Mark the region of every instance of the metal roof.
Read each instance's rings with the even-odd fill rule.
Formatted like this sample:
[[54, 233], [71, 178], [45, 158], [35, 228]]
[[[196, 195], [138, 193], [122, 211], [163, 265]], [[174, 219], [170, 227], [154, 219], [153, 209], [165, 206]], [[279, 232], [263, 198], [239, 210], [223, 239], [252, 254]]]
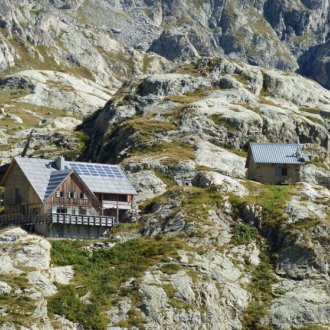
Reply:
[[[72, 172], [75, 171], [71, 168], [71, 164], [91, 164], [93, 163], [73, 162], [65, 161], [64, 166], [64, 170], [58, 170], [53, 160], [45, 159], [21, 157], [15, 157], [16, 161], [42, 201], [46, 200], [63, 180]], [[90, 176], [80, 175], [76, 173], [93, 193], [136, 194], [136, 190], [128, 180], [118, 165], [108, 165], [112, 168], [116, 167], [123, 177], [116, 177], [100, 176], [100, 173], [96, 176], [88, 175]], [[97, 164], [99, 165], [106, 166], [103, 164]]]
[[73, 172], [70, 170], [61, 170], [59, 171], [55, 171], [51, 172], [51, 173], [47, 188], [45, 193], [44, 200], [46, 200], [54, 191], [69, 174]]
[[303, 154], [301, 148], [299, 144], [272, 143], [250, 143], [250, 148], [254, 162], [257, 163], [280, 164], [303, 164], [309, 161], [309, 158]]
[[100, 164], [94, 163], [75, 162], [71, 162], [67, 161], [65, 164], [65, 167], [72, 169], [72, 165], [86, 165], [84, 166], [97, 165], [102, 166], [102, 168], [108, 167], [110, 170], [116, 169], [120, 173], [120, 177], [118, 176], [114, 177], [110, 177], [106, 174], [102, 175], [100, 171], [94, 175], [91, 172], [87, 175], [81, 174], [77, 174], [85, 183], [92, 192], [97, 193], [105, 193], [128, 194], [133, 194], [133, 195], [137, 193], [135, 189], [126, 177], [122, 171], [119, 165]]

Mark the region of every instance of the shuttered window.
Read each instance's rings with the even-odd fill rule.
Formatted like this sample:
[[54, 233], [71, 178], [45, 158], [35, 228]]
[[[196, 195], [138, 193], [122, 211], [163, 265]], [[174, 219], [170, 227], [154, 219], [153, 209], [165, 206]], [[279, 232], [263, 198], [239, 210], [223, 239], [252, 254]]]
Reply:
[[67, 196], [68, 196], [69, 199], [73, 198], [77, 198], [77, 193], [75, 192], [68, 192]]

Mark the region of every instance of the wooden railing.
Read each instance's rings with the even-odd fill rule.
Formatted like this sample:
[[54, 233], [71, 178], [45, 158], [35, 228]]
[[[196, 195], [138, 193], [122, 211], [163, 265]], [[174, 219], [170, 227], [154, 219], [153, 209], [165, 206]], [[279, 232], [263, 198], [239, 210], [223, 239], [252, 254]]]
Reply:
[[94, 216], [76, 215], [60, 214], [55, 213], [51, 214], [51, 222], [53, 223], [66, 224], [78, 225], [95, 226], [110, 227], [114, 227], [117, 223], [117, 221], [115, 217], [105, 216]]
[[0, 215], [0, 227], [5, 227], [11, 225], [31, 225], [49, 223], [66, 224], [77, 225], [94, 226], [109, 227], [113, 227], [118, 224], [117, 218], [110, 216], [96, 216], [74, 215], [67, 214], [49, 213], [51, 214], [37, 215], [9, 214]]

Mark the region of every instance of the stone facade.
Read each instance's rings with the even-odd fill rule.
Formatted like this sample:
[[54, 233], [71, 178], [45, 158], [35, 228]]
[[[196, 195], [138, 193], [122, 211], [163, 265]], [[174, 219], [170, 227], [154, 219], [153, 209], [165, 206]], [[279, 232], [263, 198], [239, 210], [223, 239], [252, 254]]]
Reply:
[[300, 181], [300, 169], [301, 165], [295, 164], [278, 164], [256, 163], [254, 162], [252, 156], [247, 165], [247, 177], [248, 179], [264, 183], [273, 184], [292, 184]]

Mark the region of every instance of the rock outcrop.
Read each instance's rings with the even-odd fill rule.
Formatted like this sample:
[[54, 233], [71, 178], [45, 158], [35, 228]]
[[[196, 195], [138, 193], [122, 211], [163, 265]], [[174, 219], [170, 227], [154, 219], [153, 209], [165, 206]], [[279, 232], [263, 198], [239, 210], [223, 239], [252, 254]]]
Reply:
[[[0, 308], [0, 329], [17, 329], [23, 327], [30, 329], [54, 329], [53, 324], [54, 320], [50, 320], [48, 316], [47, 305], [47, 298], [53, 295], [57, 292], [56, 283], [68, 284], [72, 278], [74, 272], [70, 266], [64, 267], [52, 267], [50, 263], [51, 259], [50, 256], [51, 244], [44, 238], [28, 234], [20, 228], [10, 228], [12, 229], [2, 230], [0, 234], [0, 293], [1, 297]], [[74, 325], [67, 320], [61, 324], [67, 323], [67, 329], [75, 329]]]

